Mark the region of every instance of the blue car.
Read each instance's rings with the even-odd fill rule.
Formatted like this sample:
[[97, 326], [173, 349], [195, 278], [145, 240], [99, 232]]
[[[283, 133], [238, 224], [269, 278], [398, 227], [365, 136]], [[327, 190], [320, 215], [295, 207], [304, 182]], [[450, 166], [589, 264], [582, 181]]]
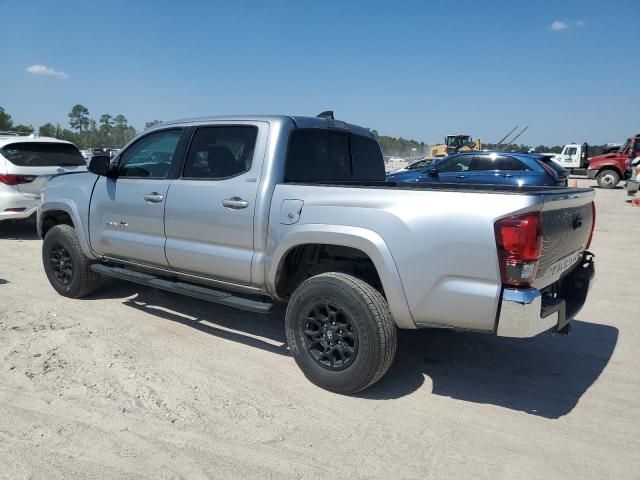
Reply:
[[389, 174], [386, 180], [396, 182], [444, 183], [453, 184], [457, 183], [480, 184], [495, 184], [525, 186], [567, 186], [569, 172], [554, 162], [548, 157], [536, 154], [492, 151], [469, 151], [451, 155], [434, 163], [426, 168]]

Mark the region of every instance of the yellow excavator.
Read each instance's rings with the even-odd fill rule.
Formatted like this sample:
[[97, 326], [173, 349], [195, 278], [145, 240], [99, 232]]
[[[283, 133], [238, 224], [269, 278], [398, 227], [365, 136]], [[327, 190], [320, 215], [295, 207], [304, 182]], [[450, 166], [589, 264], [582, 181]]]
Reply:
[[458, 134], [454, 135], [446, 135], [444, 144], [434, 145], [430, 150], [430, 156], [441, 158], [457, 152], [472, 150], [482, 150], [482, 145], [480, 139], [473, 140], [473, 139], [470, 135], [462, 134]]

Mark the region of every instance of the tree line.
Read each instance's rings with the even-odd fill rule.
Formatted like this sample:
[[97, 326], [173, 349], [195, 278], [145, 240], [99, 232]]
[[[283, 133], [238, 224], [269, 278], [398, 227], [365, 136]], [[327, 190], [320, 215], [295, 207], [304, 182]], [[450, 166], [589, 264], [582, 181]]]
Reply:
[[[76, 104], [68, 114], [70, 128], [65, 128], [58, 123], [54, 124], [50, 122], [40, 126], [37, 131], [39, 135], [57, 138], [69, 141], [84, 149], [92, 147], [103, 148], [121, 148], [137, 134], [136, 129], [129, 124], [125, 116], [121, 114], [113, 116], [107, 113], [100, 115], [97, 121], [91, 117], [88, 109], [80, 104]], [[406, 138], [381, 135], [377, 137], [384, 156], [395, 156], [408, 158], [425, 156], [429, 154], [429, 145], [424, 142]], [[483, 144], [483, 149], [508, 151], [527, 152], [532, 149], [538, 153], [561, 153], [562, 145], [549, 146], [541, 145], [534, 147], [522, 144], [497, 145], [497, 144]], [[32, 125], [14, 124], [11, 116], [4, 108], [0, 106], [0, 131], [13, 131], [21, 133], [33, 133], [37, 130]], [[595, 156], [602, 153], [604, 145], [589, 145], [589, 156]], [[144, 123], [145, 130], [161, 123], [160, 119]]]
[[[94, 147], [99, 148], [121, 148], [138, 133], [128, 122], [127, 118], [122, 114], [112, 115], [107, 113], [100, 115], [97, 121], [91, 117], [88, 107], [77, 103], [68, 114], [69, 129], [57, 123], [48, 122], [38, 127], [37, 132], [39, 136], [52, 137], [72, 142], [81, 149]], [[12, 117], [4, 108], [0, 106], [0, 131], [10, 131], [27, 134], [36, 133], [36, 128], [32, 125], [14, 124]], [[145, 124], [145, 129], [162, 122], [158, 120], [154, 120]]]
[[397, 138], [395, 137], [381, 135], [377, 137], [384, 156], [413, 157], [418, 157], [428, 155], [428, 145], [423, 142], [421, 142], [411, 139], [406, 139], [402, 137]]

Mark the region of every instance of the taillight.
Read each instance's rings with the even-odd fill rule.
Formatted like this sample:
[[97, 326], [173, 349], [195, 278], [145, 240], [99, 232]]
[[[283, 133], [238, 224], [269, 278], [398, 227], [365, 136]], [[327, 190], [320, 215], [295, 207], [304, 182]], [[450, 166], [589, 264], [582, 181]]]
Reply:
[[594, 232], [596, 220], [596, 211], [595, 202], [591, 202], [592, 210], [592, 221], [591, 228], [588, 240], [586, 245], [586, 249], [590, 249], [589, 248], [591, 244]]
[[543, 236], [541, 219], [539, 211], [510, 217], [496, 221], [494, 226], [501, 274], [503, 284], [514, 286], [529, 286], [535, 278], [538, 266], [538, 262], [541, 256]]
[[8, 185], [15, 185], [29, 183], [35, 180], [36, 176], [29, 176], [9, 174], [0, 174], [0, 183]]
[[538, 162], [545, 171], [554, 178], [558, 178], [558, 176], [554, 170], [543, 162], [544, 161], [540, 161]]

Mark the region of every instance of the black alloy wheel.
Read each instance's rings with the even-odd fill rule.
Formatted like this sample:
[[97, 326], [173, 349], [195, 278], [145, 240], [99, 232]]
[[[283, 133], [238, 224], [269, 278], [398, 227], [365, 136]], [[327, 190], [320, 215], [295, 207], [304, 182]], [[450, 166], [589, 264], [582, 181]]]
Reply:
[[68, 285], [73, 281], [74, 270], [73, 259], [65, 247], [58, 243], [50, 248], [49, 259], [55, 279], [63, 285]]
[[325, 301], [318, 301], [307, 314], [304, 332], [305, 345], [310, 355], [319, 365], [330, 370], [341, 370], [349, 366], [357, 356], [358, 344], [357, 332], [348, 313], [336, 304]]

